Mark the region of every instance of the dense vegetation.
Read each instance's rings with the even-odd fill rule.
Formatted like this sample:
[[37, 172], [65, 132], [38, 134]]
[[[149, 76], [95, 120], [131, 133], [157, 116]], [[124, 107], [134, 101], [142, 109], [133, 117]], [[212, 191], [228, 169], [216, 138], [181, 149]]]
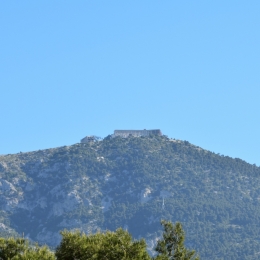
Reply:
[[129, 230], [134, 238], [145, 237], [150, 251], [155, 246], [154, 241], [162, 235], [159, 220], [168, 219], [173, 222], [181, 221], [187, 233], [186, 246], [193, 248], [200, 253], [201, 259], [257, 259], [260, 250], [259, 229], [260, 211], [260, 168], [243, 161], [207, 151], [188, 142], [171, 139], [164, 136], [119, 138], [106, 137], [102, 142], [82, 144], [28, 153], [0, 156], [0, 171], [3, 188], [9, 186], [0, 195], [1, 206], [0, 217], [4, 226], [2, 233], [15, 232], [22, 233], [34, 240], [55, 247], [59, 241], [56, 235], [60, 230], [78, 228], [87, 233], [95, 232], [99, 230], [115, 230], [120, 227]]
[[40, 247], [36, 244], [37, 245], [30, 245], [29, 241], [25, 239], [21, 238], [11, 238], [3, 239], [5, 238], [0, 238], [0, 260], [54, 260], [55, 258], [53, 252], [51, 252], [47, 246]]
[[184, 247], [184, 232], [180, 223], [174, 225], [170, 222], [162, 221], [162, 225], [164, 226], [164, 231], [162, 240], [159, 240], [156, 250], [158, 252], [155, 257], [151, 257], [148, 253], [146, 247], [146, 243], [144, 239], [138, 240], [133, 240], [130, 234], [121, 228], [113, 232], [108, 231], [104, 233], [99, 233], [87, 235], [78, 231], [72, 232], [64, 231], [61, 233], [63, 238], [59, 246], [57, 247], [55, 252], [51, 252], [46, 246], [40, 248], [37, 244], [31, 246], [27, 240], [20, 238], [16, 238], [0, 239], [0, 260], [74, 260], [143, 260], [198, 260], [194, 251], [190, 251]]

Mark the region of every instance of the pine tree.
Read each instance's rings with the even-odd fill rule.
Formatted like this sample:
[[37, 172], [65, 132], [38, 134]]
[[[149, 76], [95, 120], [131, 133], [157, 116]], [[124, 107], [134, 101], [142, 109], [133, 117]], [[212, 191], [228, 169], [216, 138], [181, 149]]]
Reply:
[[186, 249], [184, 245], [185, 235], [184, 231], [180, 222], [178, 222], [174, 225], [170, 222], [163, 220], [161, 223], [163, 227], [164, 230], [163, 234], [163, 238], [157, 242], [157, 245], [155, 249], [158, 253], [158, 254], [155, 259], [158, 260], [199, 260], [199, 258], [194, 250], [190, 250]]

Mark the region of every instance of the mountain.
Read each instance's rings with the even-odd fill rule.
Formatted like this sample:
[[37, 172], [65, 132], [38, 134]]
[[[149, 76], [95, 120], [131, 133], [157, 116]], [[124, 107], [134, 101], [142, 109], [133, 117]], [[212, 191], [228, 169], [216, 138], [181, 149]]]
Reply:
[[170, 139], [165, 136], [114, 138], [108, 136], [102, 141], [83, 143], [46, 150], [0, 156], [0, 235], [4, 236], [21, 234], [35, 241], [55, 247], [60, 241], [59, 230], [79, 228], [87, 233], [122, 227], [126, 229], [136, 238], [145, 237], [151, 250], [161, 234], [160, 219], [182, 222], [186, 235], [186, 246], [199, 252], [202, 259], [258, 259], [260, 252], [259, 228], [260, 208], [260, 168], [242, 160], [216, 154], [184, 141]]

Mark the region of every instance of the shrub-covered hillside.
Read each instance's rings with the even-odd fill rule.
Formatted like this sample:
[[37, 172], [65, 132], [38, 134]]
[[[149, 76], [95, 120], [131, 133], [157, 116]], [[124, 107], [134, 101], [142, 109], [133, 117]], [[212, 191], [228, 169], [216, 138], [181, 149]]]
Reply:
[[0, 157], [1, 191], [0, 231], [6, 234], [13, 232], [22, 233], [33, 240], [55, 247], [60, 241], [59, 230], [78, 228], [88, 233], [109, 229], [114, 230], [119, 227], [127, 228], [135, 238], [146, 237], [150, 249], [155, 245], [155, 241], [161, 234], [160, 219], [168, 219], [173, 222], [181, 221], [186, 232], [186, 245], [200, 252], [201, 259], [256, 259], [260, 248], [259, 234], [260, 198], [260, 168], [240, 160], [215, 154], [193, 145], [185, 141], [173, 140], [163, 136], [152, 137], [106, 138], [102, 141], [91, 143], [81, 144], [33, 152], [2, 156]]

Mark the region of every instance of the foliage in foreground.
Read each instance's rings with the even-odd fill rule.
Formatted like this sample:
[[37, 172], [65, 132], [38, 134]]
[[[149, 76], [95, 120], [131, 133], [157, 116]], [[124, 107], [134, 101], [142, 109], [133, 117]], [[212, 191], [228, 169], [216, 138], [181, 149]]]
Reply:
[[28, 240], [21, 238], [11, 238], [3, 239], [5, 238], [0, 238], [0, 260], [54, 260], [55, 258], [54, 254], [49, 250], [47, 246], [39, 247], [41, 246], [35, 245], [30, 245], [28, 241]]
[[145, 239], [137, 240], [133, 240], [132, 236], [126, 231], [121, 228], [118, 229], [114, 232], [108, 231], [104, 233], [100, 233], [87, 235], [78, 231], [73, 232], [65, 231], [61, 232], [62, 236], [62, 240], [55, 253], [51, 252], [46, 246], [40, 247], [37, 245], [30, 245], [28, 241], [22, 238], [0, 238], [0, 260], [71, 260], [75, 259], [80, 260], [119, 260], [153, 260], [198, 260], [199, 258], [195, 256], [195, 251], [191, 251], [185, 248], [184, 243], [185, 236], [181, 225], [178, 221], [174, 226], [171, 222], [163, 221], [161, 223], [164, 229], [162, 240], [159, 240], [155, 249], [158, 254], [155, 258], [151, 258], [147, 251]]
[[67, 231], [62, 232], [63, 238], [59, 247], [57, 248], [56, 253], [57, 260], [77, 259], [81, 260], [88, 259], [95, 259], [99, 260], [104, 259], [116, 260], [120, 259], [124, 260], [137, 259], [142, 259], [146, 260], [150, 259], [150, 257], [146, 250], [146, 244], [144, 240], [137, 241], [133, 241], [131, 235], [126, 231], [120, 228], [113, 232], [108, 231], [105, 233], [99, 233], [92, 235], [81, 234], [80, 232], [76, 232], [72, 233]]

